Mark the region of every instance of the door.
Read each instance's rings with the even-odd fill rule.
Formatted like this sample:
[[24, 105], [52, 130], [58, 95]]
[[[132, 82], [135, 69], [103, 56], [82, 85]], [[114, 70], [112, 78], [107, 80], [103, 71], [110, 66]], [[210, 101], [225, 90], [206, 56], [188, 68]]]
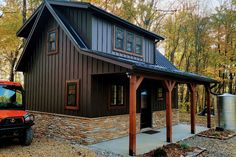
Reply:
[[151, 107], [151, 103], [150, 99], [151, 101], [150, 93], [146, 90], [145, 90], [141, 92], [141, 121], [140, 125], [141, 129], [145, 128], [152, 127], [152, 116]]

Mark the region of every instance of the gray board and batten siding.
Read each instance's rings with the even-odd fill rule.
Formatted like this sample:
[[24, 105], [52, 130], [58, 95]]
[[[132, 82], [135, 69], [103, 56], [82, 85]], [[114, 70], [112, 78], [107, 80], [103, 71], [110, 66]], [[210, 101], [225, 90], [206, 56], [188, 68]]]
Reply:
[[[148, 63], [154, 63], [154, 50], [155, 46], [154, 41], [151, 40], [143, 36], [143, 35], [133, 31], [125, 28], [119, 25], [112, 23], [105, 19], [103, 19], [94, 15], [92, 17], [92, 50], [100, 51], [106, 53], [108, 53], [122, 57], [142, 61]], [[125, 29], [128, 31], [143, 37], [143, 44], [142, 49], [143, 49], [142, 53], [143, 57], [138, 57], [131, 54], [124, 53], [117, 51], [115, 51], [113, 47], [114, 43], [114, 30], [115, 26], [117, 26]]]
[[[108, 20], [96, 15], [96, 14], [88, 10], [75, 8], [71, 7], [65, 7], [57, 6], [53, 8], [59, 11], [68, 21], [73, 28], [80, 34], [82, 38], [86, 43], [88, 47], [89, 48], [93, 50], [102, 52], [119, 56], [119, 57], [123, 57], [136, 60], [142, 61], [148, 63], [152, 63], [152, 65], [155, 61], [154, 52], [155, 46], [154, 39], [151, 39], [137, 32], [131, 31], [133, 30], [128, 29]], [[143, 57], [138, 57], [131, 54], [124, 53], [117, 51], [115, 51], [113, 47], [114, 43], [114, 27], [116, 26], [120, 26], [121, 28], [125, 28], [128, 31], [143, 37], [143, 47], [142, 45], [143, 53]]]
[[[30, 43], [29, 48], [26, 55], [28, 59], [25, 66], [24, 73], [26, 95], [26, 99], [27, 109], [32, 110], [38, 111], [55, 113], [72, 115], [89, 117], [93, 115], [89, 114], [94, 107], [95, 106], [91, 106], [91, 80], [92, 74], [119, 73], [125, 73], [127, 70], [119, 66], [101, 61], [94, 58], [83, 55], [78, 52], [70, 40], [50, 14], [48, 11], [45, 11], [43, 16], [47, 17], [47, 21], [43, 22], [38, 22], [42, 25], [38, 25]], [[66, 110], [65, 108], [66, 80], [79, 80], [79, 110]], [[59, 45], [57, 54], [49, 55], [46, 51], [47, 32], [52, 28], [57, 28], [59, 36]]]

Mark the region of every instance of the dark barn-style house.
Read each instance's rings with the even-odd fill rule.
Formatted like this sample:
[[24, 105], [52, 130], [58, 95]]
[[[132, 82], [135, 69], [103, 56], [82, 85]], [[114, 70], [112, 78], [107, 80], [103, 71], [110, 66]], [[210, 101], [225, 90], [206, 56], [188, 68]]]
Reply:
[[85, 144], [90, 144], [123, 136], [129, 135], [129, 155], [135, 155], [136, 149], [136, 134], [145, 128], [155, 128], [167, 126], [166, 141], [172, 142], [172, 125], [178, 124], [178, 84], [187, 84], [191, 92], [191, 132], [195, 133], [196, 85], [204, 85], [206, 88], [206, 93], [208, 112], [208, 127], [210, 127], [210, 84], [217, 82], [210, 78], [191, 73], [180, 71], [163, 56], [157, 49], [156, 44], [165, 38], [130, 23], [89, 3], [54, 1], [45, 0], [21, 28], [17, 33], [17, 37], [22, 37], [26, 39], [25, 46], [15, 70], [24, 72], [24, 83], [25, 87], [27, 108], [35, 114], [37, 122], [35, 130], [42, 133], [69, 139], [73, 139]]

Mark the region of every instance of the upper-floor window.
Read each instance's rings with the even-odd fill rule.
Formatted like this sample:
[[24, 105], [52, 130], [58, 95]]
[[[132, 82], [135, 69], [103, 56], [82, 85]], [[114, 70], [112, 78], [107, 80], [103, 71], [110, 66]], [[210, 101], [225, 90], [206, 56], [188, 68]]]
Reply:
[[142, 37], [124, 29], [116, 26], [114, 28], [115, 31], [114, 32], [115, 37], [114, 38], [114, 49], [123, 53], [127, 53], [132, 55], [141, 56], [142, 56], [143, 46], [143, 39]]
[[126, 51], [131, 52], [133, 52], [134, 42], [134, 34], [130, 32], [127, 32], [126, 35]]
[[66, 104], [65, 108], [67, 109], [78, 110], [79, 108], [79, 81], [77, 80], [73, 81], [67, 81], [66, 84]]
[[47, 35], [47, 50], [48, 54], [54, 54], [58, 52], [58, 30], [56, 29], [52, 29], [54, 30], [50, 30]]
[[115, 48], [118, 49], [124, 50], [124, 30], [122, 28], [116, 27], [116, 31], [115, 34], [116, 32], [115, 37], [116, 35], [115, 40]]
[[135, 37], [136, 40], [135, 44], [136, 42], [135, 49], [136, 54], [140, 54], [141, 56], [142, 52], [142, 37], [141, 36], [137, 36], [136, 34], [136, 39]]

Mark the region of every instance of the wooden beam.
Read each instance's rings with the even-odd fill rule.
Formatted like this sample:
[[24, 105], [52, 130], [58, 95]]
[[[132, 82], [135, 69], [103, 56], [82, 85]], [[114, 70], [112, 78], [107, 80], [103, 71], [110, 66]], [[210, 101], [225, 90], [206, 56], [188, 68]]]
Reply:
[[172, 91], [176, 83], [175, 81], [168, 80], [164, 80], [163, 83], [164, 86], [166, 91], [166, 130], [167, 128], [166, 133], [166, 138], [167, 142], [172, 142]]
[[191, 133], [194, 134], [195, 134], [196, 129], [195, 125], [196, 126], [195, 114], [196, 110], [196, 85], [195, 83], [191, 83], [189, 84], [188, 84], [191, 94]]
[[144, 78], [143, 76], [139, 76], [138, 78], [137, 76], [136, 87], [136, 91], [142, 82]]
[[129, 106], [129, 155], [131, 156], [135, 156], [136, 154], [136, 89], [137, 77], [135, 75], [131, 75], [130, 78], [130, 89]]
[[205, 85], [206, 97], [207, 111], [207, 127], [210, 128], [211, 128], [211, 113], [210, 102], [211, 104], [210, 99], [210, 89], [209, 85]]

